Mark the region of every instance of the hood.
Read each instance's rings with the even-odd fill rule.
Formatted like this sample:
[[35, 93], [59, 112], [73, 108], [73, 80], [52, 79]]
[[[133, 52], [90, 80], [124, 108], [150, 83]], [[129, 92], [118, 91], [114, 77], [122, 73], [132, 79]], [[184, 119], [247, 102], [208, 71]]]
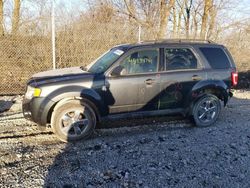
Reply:
[[92, 77], [94, 76], [93, 74], [82, 70], [80, 67], [70, 67], [72, 68], [67, 68], [52, 70], [42, 72], [34, 74], [28, 81], [27, 84], [32, 86], [35, 87], [39, 86], [40, 85], [54, 83], [58, 82], [63, 82], [71, 80], [74, 80], [93, 79]]
[[86, 73], [88, 72], [84, 71], [79, 67], [70, 67], [72, 68], [67, 68], [52, 70], [41, 72], [37, 73], [32, 76], [32, 78], [53, 77], [62, 76], [78, 74]]

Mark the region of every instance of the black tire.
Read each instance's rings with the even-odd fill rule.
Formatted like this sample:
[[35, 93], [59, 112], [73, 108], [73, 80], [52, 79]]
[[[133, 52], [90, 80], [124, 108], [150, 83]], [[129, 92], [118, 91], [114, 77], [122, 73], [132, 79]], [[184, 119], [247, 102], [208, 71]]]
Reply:
[[69, 100], [55, 107], [51, 120], [51, 124], [53, 131], [56, 135], [61, 141], [66, 142], [76, 141], [88, 138], [93, 132], [96, 125], [96, 117], [95, 113], [91, 107], [85, 102], [84, 102], [77, 100]]
[[219, 115], [221, 110], [221, 104], [219, 99], [214, 95], [210, 94], [206, 94], [196, 101], [192, 109], [192, 113], [195, 124], [200, 127], [206, 127], [214, 124], [218, 118]]

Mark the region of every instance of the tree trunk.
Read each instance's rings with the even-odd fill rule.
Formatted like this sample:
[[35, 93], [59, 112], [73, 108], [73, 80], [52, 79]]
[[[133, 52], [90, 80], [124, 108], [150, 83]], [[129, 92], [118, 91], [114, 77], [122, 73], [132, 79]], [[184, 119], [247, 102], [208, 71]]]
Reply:
[[180, 10], [178, 16], [178, 22], [177, 29], [177, 33], [178, 39], [180, 37], [181, 27], [181, 25], [182, 21], [181, 21], [183, 13], [184, 5], [184, 1], [180, 6]]
[[193, 38], [196, 39], [197, 38], [198, 28], [197, 14], [196, 11], [193, 15], [193, 20], [194, 30], [194, 34]]
[[176, 29], [177, 31], [177, 24], [176, 13], [176, 9], [177, 8], [173, 7], [173, 38], [176, 38], [176, 33], [177, 35], [176, 31], [177, 33]]
[[3, 36], [4, 34], [4, 28], [3, 23], [4, 25], [3, 18], [3, 0], [0, 0], [0, 36]]
[[165, 38], [166, 30], [168, 23], [168, 21], [171, 9], [173, 8], [175, 1], [176, 0], [170, 0], [168, 4], [166, 4], [166, 0], [160, 0], [160, 23], [158, 35], [157, 37], [158, 39]]
[[192, 0], [189, 1], [189, 2], [190, 3], [188, 7], [188, 3], [187, 1], [189, 0], [185, 0], [185, 4], [186, 14], [186, 20], [184, 21], [186, 21], [185, 25], [186, 29], [186, 38], [189, 39], [190, 31], [190, 15], [192, 4], [193, 3]]
[[134, 2], [130, 0], [128, 1], [126, 0], [126, 2], [128, 5], [128, 9], [130, 10], [131, 14], [129, 16], [129, 21], [131, 22], [134, 18], [136, 14], [135, 15], [136, 10], [135, 12], [135, 7]]
[[189, 39], [190, 29], [190, 13], [187, 13], [186, 27], [186, 38]]
[[207, 25], [208, 18], [210, 6], [211, 6], [211, 0], [205, 0], [204, 11], [202, 18], [201, 30], [200, 34], [200, 38], [202, 39], [206, 39]]
[[21, 3], [20, 0], [15, 0], [14, 3], [14, 8], [12, 18], [12, 34], [15, 34], [13, 35], [17, 34], [19, 28], [20, 14], [20, 7]]
[[212, 5], [210, 12], [210, 19], [208, 31], [208, 39], [210, 39], [213, 35], [214, 33], [215, 21], [217, 13], [217, 10], [215, 5]]

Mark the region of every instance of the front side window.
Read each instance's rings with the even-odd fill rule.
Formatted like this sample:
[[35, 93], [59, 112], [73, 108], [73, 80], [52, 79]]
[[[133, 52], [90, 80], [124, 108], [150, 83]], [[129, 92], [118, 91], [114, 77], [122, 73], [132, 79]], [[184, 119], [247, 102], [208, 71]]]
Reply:
[[165, 58], [166, 70], [173, 70], [190, 69], [197, 69], [197, 60], [196, 58], [190, 49], [186, 48], [167, 48], [169, 49], [165, 49]]
[[154, 49], [150, 50], [145, 50], [134, 52], [123, 60], [120, 65], [124, 68], [123, 69], [121, 74], [124, 75], [134, 74], [143, 73], [157, 72], [158, 63], [159, 51], [160, 50]]

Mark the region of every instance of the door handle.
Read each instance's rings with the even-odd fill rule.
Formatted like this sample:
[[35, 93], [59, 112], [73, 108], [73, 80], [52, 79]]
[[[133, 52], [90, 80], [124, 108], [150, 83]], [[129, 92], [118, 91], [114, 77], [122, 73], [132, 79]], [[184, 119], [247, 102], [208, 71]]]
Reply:
[[145, 84], [147, 85], [151, 85], [156, 81], [153, 79], [147, 79], [146, 81], [145, 79]]
[[193, 81], [200, 80], [202, 79], [202, 77], [197, 75], [193, 75], [192, 78]]

